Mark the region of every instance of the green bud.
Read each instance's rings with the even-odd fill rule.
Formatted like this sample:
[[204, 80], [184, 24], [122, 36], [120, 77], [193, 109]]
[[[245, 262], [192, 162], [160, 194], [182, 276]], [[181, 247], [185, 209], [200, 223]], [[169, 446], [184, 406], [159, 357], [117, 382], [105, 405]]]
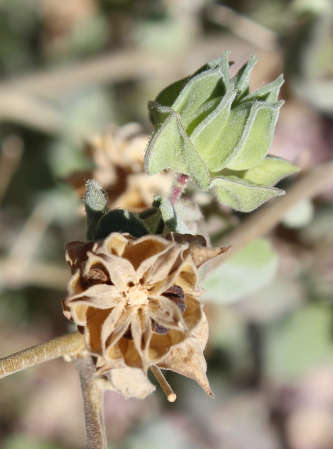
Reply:
[[225, 52], [221, 57], [204, 65], [193, 75], [171, 84], [158, 95], [155, 101], [149, 103], [150, 118], [154, 126], [154, 131], [146, 151], [145, 162], [146, 169], [151, 175], [168, 168], [191, 176], [203, 191], [213, 189], [219, 200], [237, 210], [246, 212], [254, 209], [267, 200], [282, 194], [281, 190], [271, 187], [280, 179], [296, 171], [296, 168], [286, 161], [267, 159], [266, 156], [271, 145], [279, 112], [283, 102], [277, 100], [283, 80], [282, 75], [274, 81], [251, 93], [249, 91], [249, 78], [257, 59], [252, 56], [231, 80], [229, 73], [229, 53]]

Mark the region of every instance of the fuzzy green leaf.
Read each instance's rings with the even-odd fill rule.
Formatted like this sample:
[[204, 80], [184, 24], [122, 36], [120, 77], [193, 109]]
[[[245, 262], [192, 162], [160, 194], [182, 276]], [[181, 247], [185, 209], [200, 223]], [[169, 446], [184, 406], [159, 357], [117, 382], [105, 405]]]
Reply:
[[176, 111], [181, 117], [182, 125], [189, 135], [201, 120], [212, 110], [216, 107], [221, 97], [225, 92], [225, 88], [221, 80], [222, 76], [219, 68], [215, 68], [201, 73], [189, 80], [173, 104], [172, 109]]
[[[235, 146], [226, 167], [235, 170], [244, 170], [254, 167], [262, 161], [266, 155], [272, 142], [275, 128], [280, 108], [283, 102], [273, 104], [256, 101], [251, 104], [251, 109], [242, 128], [240, 126], [243, 122], [237, 123], [238, 132], [241, 132], [239, 140]], [[249, 107], [246, 102], [239, 108], [242, 110]], [[233, 126], [229, 121], [228, 128]]]
[[243, 179], [252, 183], [269, 186], [273, 186], [282, 179], [287, 176], [297, 173], [300, 169], [294, 165], [290, 162], [284, 159], [277, 157], [271, 156], [267, 156], [260, 164], [250, 169], [243, 172], [243, 174], [238, 174], [239, 177]]
[[244, 99], [244, 101], [252, 100], [256, 100], [266, 101], [274, 103], [277, 102], [281, 86], [284, 82], [284, 78], [282, 74], [272, 82], [265, 85], [251, 93], [247, 95]]
[[261, 186], [257, 185], [232, 177], [223, 176], [225, 177], [218, 177], [212, 180], [210, 188], [214, 190], [218, 200], [236, 210], [242, 212], [250, 212], [269, 200], [276, 197], [283, 195], [284, 191], [273, 187]]
[[[219, 143], [224, 141], [224, 134], [229, 130], [225, 130], [230, 114], [231, 105], [234, 100], [237, 93], [235, 89], [229, 89], [218, 106], [198, 125], [191, 136], [191, 140], [210, 170], [214, 170], [217, 164], [222, 165], [231, 153], [225, 150], [225, 146]], [[219, 152], [214, 150], [219, 147]]]
[[[160, 106], [156, 103], [150, 103], [150, 108], [155, 115], [157, 123], [162, 124], [157, 128], [150, 141], [145, 156], [145, 169], [151, 174], [155, 174], [165, 169], [173, 169], [178, 172], [192, 176], [201, 188], [207, 190], [209, 183], [209, 174], [208, 170], [197, 151], [190, 140], [182, 126], [179, 115], [170, 108]], [[158, 118], [163, 115], [167, 117], [162, 121]]]
[[244, 248], [233, 255], [225, 262], [206, 275], [202, 285], [204, 289], [204, 299], [210, 300], [220, 304], [229, 304], [244, 298], [262, 288], [270, 282], [276, 273], [278, 266], [278, 256], [267, 239], [258, 239], [253, 241]]
[[235, 84], [235, 86], [238, 91], [238, 95], [242, 96], [245, 94], [243, 93], [248, 93], [249, 85], [249, 81], [250, 75], [254, 67], [257, 62], [257, 60], [256, 56], [251, 56], [246, 64], [245, 63], [233, 78], [233, 80]]

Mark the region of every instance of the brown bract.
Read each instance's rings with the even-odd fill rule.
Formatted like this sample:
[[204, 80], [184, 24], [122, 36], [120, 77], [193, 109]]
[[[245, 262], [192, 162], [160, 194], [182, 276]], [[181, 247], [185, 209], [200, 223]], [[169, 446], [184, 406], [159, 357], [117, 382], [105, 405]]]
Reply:
[[87, 156], [93, 160], [95, 167], [93, 171], [84, 173], [80, 172], [72, 175], [68, 180], [78, 192], [80, 196], [83, 196], [87, 179], [94, 178], [107, 191], [110, 201], [110, 205], [112, 209], [118, 208], [139, 211], [151, 206], [153, 199], [155, 195], [167, 195], [172, 181], [171, 175], [163, 173], [153, 176], [149, 176], [144, 173], [144, 153], [150, 136], [143, 134], [140, 127], [135, 124], [129, 124], [119, 128], [113, 128], [107, 132], [93, 137], [86, 144]]
[[109, 375], [113, 388], [127, 396], [144, 397], [154, 389], [146, 376], [149, 368], [155, 366], [180, 373], [197, 381], [208, 394], [212, 395], [206, 375], [206, 363], [203, 353], [208, 337], [208, 323], [201, 304], [198, 299], [201, 292], [198, 283], [198, 266], [224, 250], [203, 248], [201, 239], [172, 234], [167, 238], [151, 235], [135, 239], [128, 234], [112, 233], [106, 239], [93, 243], [72, 242], [67, 245], [66, 258], [72, 270], [72, 276], [68, 287], [69, 293], [64, 302], [64, 315], [78, 325], [80, 331], [84, 333], [87, 347], [96, 360], [96, 373]]

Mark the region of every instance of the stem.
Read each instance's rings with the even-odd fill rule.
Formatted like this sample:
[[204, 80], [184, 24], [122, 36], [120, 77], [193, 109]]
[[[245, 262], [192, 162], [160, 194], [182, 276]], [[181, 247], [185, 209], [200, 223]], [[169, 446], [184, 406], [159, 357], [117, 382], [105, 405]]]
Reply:
[[77, 360], [76, 364], [80, 374], [81, 386], [84, 404], [86, 430], [88, 449], [107, 449], [107, 442], [105, 430], [104, 413], [104, 391], [94, 374], [96, 373], [96, 369], [91, 357]]
[[189, 176], [184, 174], [178, 174], [175, 179], [171, 188], [171, 193], [170, 191], [169, 199], [172, 204], [175, 204], [178, 199], [180, 198], [184, 191], [186, 187], [189, 180]]
[[4, 358], [0, 359], [0, 379], [12, 374], [59, 357], [70, 357], [79, 354], [84, 348], [84, 338], [80, 333], [76, 332], [77, 333], [71, 333], [51, 340], [45, 343], [31, 347], [8, 356]]
[[255, 239], [271, 231], [281, 220], [290, 209], [302, 200], [311, 198], [333, 186], [333, 161], [329, 161], [310, 170], [303, 176], [299, 178], [289, 190], [285, 196], [274, 201], [269, 205], [261, 209], [242, 222], [239, 226], [222, 240], [220, 244], [228, 243], [232, 246], [229, 251], [213, 260], [207, 268], [207, 272], [217, 267], [229, 257]]
[[160, 368], [156, 366], [152, 366], [151, 369], [152, 372], [162, 389], [168, 401], [172, 403], [176, 401], [177, 397], [175, 393], [170, 385], [165, 378], [160, 369]]

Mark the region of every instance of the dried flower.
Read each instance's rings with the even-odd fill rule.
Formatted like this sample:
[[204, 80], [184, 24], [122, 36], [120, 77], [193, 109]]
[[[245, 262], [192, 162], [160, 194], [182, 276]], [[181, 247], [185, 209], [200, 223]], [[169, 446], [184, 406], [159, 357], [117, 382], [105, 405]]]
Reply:
[[155, 195], [167, 195], [169, 191], [171, 182], [171, 176], [164, 173], [154, 176], [147, 176], [144, 172], [144, 154], [148, 141], [148, 136], [142, 133], [141, 128], [135, 124], [129, 124], [119, 128], [114, 128], [104, 133], [93, 137], [86, 143], [86, 151], [89, 157], [94, 161], [95, 167], [92, 172], [76, 173], [69, 178], [69, 182], [75, 187], [79, 194], [83, 196], [86, 180], [93, 177], [106, 191], [110, 200], [110, 207], [113, 209], [118, 208], [139, 211], [151, 206], [153, 199]]
[[128, 234], [112, 233], [104, 240], [86, 243], [72, 242], [67, 245], [66, 258], [72, 270], [72, 277], [69, 283], [69, 294], [64, 303], [64, 313], [67, 318], [73, 320], [85, 335], [87, 348], [96, 358], [96, 372], [101, 375], [109, 373], [113, 388], [128, 396], [143, 397], [152, 391], [152, 386], [146, 376], [148, 369], [154, 367], [175, 371], [197, 381], [208, 394], [212, 395], [206, 375], [206, 364], [203, 353], [208, 337], [208, 323], [202, 307], [198, 299], [201, 291], [198, 285], [198, 267], [224, 250], [203, 247], [204, 241], [201, 237], [171, 234], [169, 239], [154, 235], [149, 235], [136, 239]]

